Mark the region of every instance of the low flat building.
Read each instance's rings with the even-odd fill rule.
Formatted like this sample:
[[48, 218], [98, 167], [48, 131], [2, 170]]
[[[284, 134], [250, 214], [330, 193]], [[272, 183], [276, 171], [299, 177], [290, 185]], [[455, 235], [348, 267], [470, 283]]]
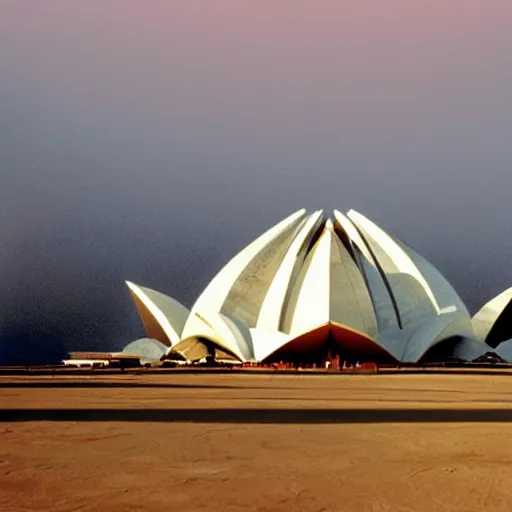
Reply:
[[82, 367], [86, 366], [95, 367], [136, 367], [141, 366], [141, 360], [140, 356], [115, 352], [70, 352], [68, 358], [62, 361], [65, 366], [71, 366]]

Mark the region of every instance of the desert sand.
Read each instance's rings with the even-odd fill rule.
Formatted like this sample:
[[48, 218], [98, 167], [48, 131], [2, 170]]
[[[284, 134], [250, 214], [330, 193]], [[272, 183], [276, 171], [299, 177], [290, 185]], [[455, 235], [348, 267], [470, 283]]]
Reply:
[[512, 501], [512, 374], [321, 375], [177, 373], [132, 373], [106, 376], [85, 373], [81, 376], [0, 376], [0, 511], [12, 511], [269, 511], [511, 511]]

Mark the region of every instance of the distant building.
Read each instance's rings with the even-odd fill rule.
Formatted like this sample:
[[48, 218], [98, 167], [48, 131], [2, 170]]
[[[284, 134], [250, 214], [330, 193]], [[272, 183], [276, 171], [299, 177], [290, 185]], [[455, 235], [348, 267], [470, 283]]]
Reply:
[[105, 368], [109, 367], [122, 368], [136, 367], [141, 366], [141, 356], [123, 353], [103, 352], [70, 352], [67, 358], [62, 361], [63, 366], [80, 367], [90, 367]]

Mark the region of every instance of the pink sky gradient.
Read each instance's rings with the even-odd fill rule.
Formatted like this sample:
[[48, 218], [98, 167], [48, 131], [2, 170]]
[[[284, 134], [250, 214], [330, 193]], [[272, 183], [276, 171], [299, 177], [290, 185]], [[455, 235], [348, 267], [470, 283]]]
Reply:
[[[114, 312], [125, 277], [152, 286], [189, 302], [225, 260], [268, 227], [298, 208], [357, 209], [408, 242], [438, 266], [462, 293], [473, 310], [512, 283], [510, 191], [512, 187], [512, 0], [0, 0], [0, 196], [0, 309], [18, 318], [22, 309], [43, 334], [55, 312], [66, 312], [65, 335], [79, 339], [130, 335], [124, 321], [132, 304]], [[90, 326], [91, 317], [103, 314], [108, 319]], [[55, 286], [35, 287], [44, 280]]]

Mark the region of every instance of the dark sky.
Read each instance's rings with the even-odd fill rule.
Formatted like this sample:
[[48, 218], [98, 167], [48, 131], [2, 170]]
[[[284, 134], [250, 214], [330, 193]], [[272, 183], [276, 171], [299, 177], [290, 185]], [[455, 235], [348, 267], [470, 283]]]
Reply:
[[512, 284], [510, 201], [512, 182], [512, 3], [508, 0], [317, 0], [165, 0], [144, 2], [125, 0], [44, 0], [0, 0], [0, 335], [5, 340], [33, 339], [44, 344], [56, 338], [72, 349], [115, 349], [144, 334], [124, 283], [125, 278], [169, 294], [189, 305], [217, 270], [235, 252], [270, 226], [298, 208], [357, 209], [416, 248], [450, 279], [472, 310]]

